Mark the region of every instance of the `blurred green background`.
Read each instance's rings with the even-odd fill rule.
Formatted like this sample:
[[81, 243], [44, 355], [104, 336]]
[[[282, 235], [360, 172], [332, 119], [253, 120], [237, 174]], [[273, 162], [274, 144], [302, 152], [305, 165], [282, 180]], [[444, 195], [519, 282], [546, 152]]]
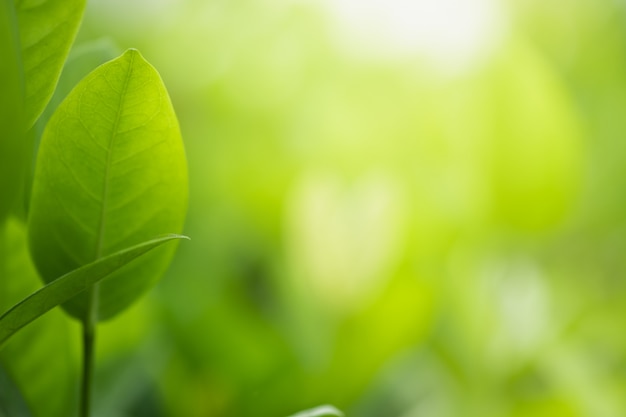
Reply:
[[[385, 0], [91, 0], [74, 50], [94, 40], [107, 48], [136, 47], [159, 70], [171, 94], [186, 145], [190, 175], [190, 206], [185, 233], [193, 240], [181, 244], [172, 267], [159, 284], [133, 308], [100, 328], [98, 344], [96, 416], [282, 417], [308, 407], [331, 402], [352, 417], [626, 416], [626, 139], [626, 3], [622, 0]], [[13, 356], [21, 378], [37, 380], [24, 395], [35, 401], [38, 416], [67, 416], [75, 401], [80, 354], [78, 324], [55, 311], [18, 336], [33, 343]], [[8, 227], [16, 236], [15, 254], [23, 253], [20, 225]], [[14, 256], [14, 263], [28, 263], [27, 257]], [[40, 286], [33, 271], [30, 287]]]

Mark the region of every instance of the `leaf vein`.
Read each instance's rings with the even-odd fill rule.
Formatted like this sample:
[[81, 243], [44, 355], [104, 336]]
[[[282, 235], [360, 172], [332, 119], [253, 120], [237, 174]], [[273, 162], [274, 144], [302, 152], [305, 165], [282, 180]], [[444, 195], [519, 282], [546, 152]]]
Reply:
[[118, 109], [109, 141], [109, 144], [105, 166], [105, 170], [103, 188], [103, 196], [101, 208], [99, 229], [96, 247], [95, 259], [101, 258], [104, 241], [104, 235], [106, 223], [106, 217], [108, 197], [109, 187], [110, 169], [112, 161], [112, 151], [117, 133], [117, 129], [119, 125], [122, 114], [123, 101], [127, 90], [132, 73], [133, 65], [135, 56], [130, 54], [130, 61], [128, 65], [128, 69], [120, 96]]
[[92, 192], [79, 178], [77, 174], [73, 171], [72, 166], [66, 162], [62, 155], [59, 155], [59, 160], [66, 168], [70, 176], [79, 187], [89, 198], [98, 203], [100, 203], [100, 200], [97, 195]]

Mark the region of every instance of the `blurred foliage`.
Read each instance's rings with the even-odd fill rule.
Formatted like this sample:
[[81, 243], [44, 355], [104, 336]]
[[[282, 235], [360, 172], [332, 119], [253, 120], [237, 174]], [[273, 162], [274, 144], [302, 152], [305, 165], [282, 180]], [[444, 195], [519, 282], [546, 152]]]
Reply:
[[[415, 50], [395, 52], [393, 44], [358, 43], [359, 33], [333, 13], [333, 1], [119, 0], [91, 0], [75, 48], [108, 34], [120, 50], [135, 46], [159, 69], [171, 94], [185, 139], [190, 169], [190, 208], [185, 232], [193, 242], [181, 246], [167, 276], [151, 294], [125, 314], [105, 324], [99, 338], [96, 406], [101, 416], [254, 417], [284, 416], [321, 404], [332, 404], [353, 417], [500, 417], [612, 417], [626, 414], [626, 333], [621, 325], [625, 313], [626, 187], [626, 3], [612, 0], [476, 2], [493, 8], [498, 28], [470, 59], [435, 38], [455, 39], [444, 19]], [[40, 345], [56, 351], [59, 341], [48, 336], [50, 326], [64, 330], [68, 320], [53, 314], [22, 337], [39, 337], [28, 354], [37, 359]], [[38, 363], [8, 349], [2, 353], [15, 368]], [[382, 2], [342, 0], [358, 16]], [[9, 224], [10, 243], [19, 251], [21, 228]], [[454, 23], [457, 0], [439, 2]], [[41, 369], [41, 384], [64, 373], [56, 369]], [[410, 15], [409, 1], [382, 3]], [[65, 396], [55, 397], [55, 410], [61, 410]], [[28, 401], [40, 395], [34, 389], [24, 394]], [[40, 411], [37, 416], [65, 415]], [[67, 360], [75, 367], [77, 354]]]

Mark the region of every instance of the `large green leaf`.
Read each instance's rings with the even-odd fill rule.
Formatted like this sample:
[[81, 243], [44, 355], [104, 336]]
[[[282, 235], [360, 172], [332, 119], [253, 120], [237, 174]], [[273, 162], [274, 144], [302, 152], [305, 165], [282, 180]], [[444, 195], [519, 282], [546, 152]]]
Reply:
[[289, 417], [342, 417], [345, 415], [334, 407], [329, 405], [325, 405], [321, 406], [315, 408], [303, 411]]
[[21, 75], [21, 62], [19, 56], [19, 44], [15, 12], [12, 1], [1, 1], [0, 6], [0, 222], [6, 217], [16, 200], [21, 188], [21, 178], [24, 172], [23, 166], [28, 153], [26, 143], [22, 138], [23, 128], [22, 124], [23, 108], [23, 81]]
[[23, 327], [55, 307], [71, 299], [130, 263], [141, 256], [169, 241], [176, 239], [186, 238], [186, 236], [170, 234], [134, 246], [104, 257], [77, 269], [53, 281], [15, 305], [0, 317], [0, 347], [14, 334]]
[[86, 2], [85, 0], [15, 0], [21, 45], [21, 53], [25, 78], [26, 106], [26, 119], [27, 127], [31, 127], [42, 112], [52, 96], [63, 66], [81, 22]]
[[[178, 233], [182, 230], [187, 204], [187, 176], [186, 161], [178, 124], [168, 94], [156, 70], [135, 50], [128, 50], [122, 56], [99, 67], [82, 80], [57, 109], [44, 132], [38, 155], [29, 214], [29, 242], [35, 265], [45, 281], [49, 282], [66, 273], [124, 248], [164, 233]], [[99, 319], [106, 319], [121, 311], [131, 303], [162, 274], [168, 265], [175, 248], [171, 246], [159, 249], [120, 271], [100, 285], [98, 290], [97, 315]], [[63, 306], [70, 314], [82, 319], [91, 311], [91, 298], [83, 294]]]

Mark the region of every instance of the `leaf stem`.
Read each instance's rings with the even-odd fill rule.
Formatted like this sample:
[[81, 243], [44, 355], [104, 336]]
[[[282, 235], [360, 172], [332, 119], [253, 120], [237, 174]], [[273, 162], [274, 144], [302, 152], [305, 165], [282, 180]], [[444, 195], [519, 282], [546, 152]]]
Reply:
[[79, 417], [89, 417], [90, 413], [93, 375], [94, 368], [95, 346], [95, 342], [97, 318], [98, 283], [91, 287], [89, 296], [90, 300], [87, 316], [83, 319], [83, 360], [82, 375], [80, 395], [80, 406]]

